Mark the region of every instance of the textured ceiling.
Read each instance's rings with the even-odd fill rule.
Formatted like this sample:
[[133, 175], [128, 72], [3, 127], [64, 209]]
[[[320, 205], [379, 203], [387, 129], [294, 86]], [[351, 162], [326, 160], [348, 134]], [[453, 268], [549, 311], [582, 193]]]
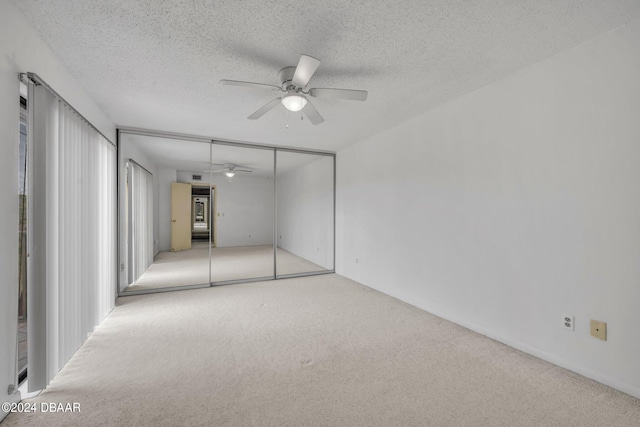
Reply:
[[[194, 0], [186, 1], [132, 0], [14, 0], [14, 4], [22, 11], [63, 62], [117, 125], [170, 131], [269, 144], [335, 150], [368, 135], [390, 127], [456, 97], [494, 81], [592, 37], [640, 17], [640, 0], [518, 0], [453, 1], [449, 0], [343, 1], [224, 1]], [[284, 66], [296, 64], [302, 52], [323, 61], [309, 86], [362, 89], [370, 91], [367, 102], [312, 99], [326, 121], [316, 127], [279, 107], [255, 122], [245, 118], [274, 97], [273, 92], [219, 85], [219, 79], [233, 79], [278, 84], [277, 72]], [[37, 72], [46, 80], [48, 70], [27, 70]]]

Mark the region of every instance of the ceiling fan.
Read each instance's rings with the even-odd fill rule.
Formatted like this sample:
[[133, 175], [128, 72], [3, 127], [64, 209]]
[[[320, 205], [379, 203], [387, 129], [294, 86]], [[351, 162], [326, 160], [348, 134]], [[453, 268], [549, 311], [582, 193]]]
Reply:
[[206, 172], [217, 173], [224, 173], [228, 178], [232, 178], [235, 174], [239, 172], [246, 173], [252, 173], [253, 170], [240, 166], [230, 163], [223, 164], [212, 164], [212, 166], [221, 166], [221, 168], [206, 171]]
[[297, 66], [288, 66], [279, 71], [280, 86], [259, 83], [222, 79], [221, 83], [227, 85], [262, 88], [285, 93], [284, 95], [274, 99], [253, 113], [247, 118], [254, 120], [260, 118], [269, 111], [281, 104], [288, 110], [294, 112], [302, 111], [314, 125], [322, 123], [324, 119], [309, 100], [308, 96], [320, 98], [341, 99], [360, 101], [365, 101], [368, 95], [367, 91], [359, 90], [328, 88], [313, 88], [306, 90], [307, 85], [317, 69], [320, 63], [318, 59], [302, 54]]

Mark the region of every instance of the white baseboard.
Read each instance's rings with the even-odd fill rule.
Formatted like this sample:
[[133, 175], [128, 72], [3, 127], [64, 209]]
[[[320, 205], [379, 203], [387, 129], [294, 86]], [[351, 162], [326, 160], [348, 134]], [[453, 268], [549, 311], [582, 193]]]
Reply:
[[[9, 395], [5, 401], [8, 403], [19, 403], [21, 400], [21, 395], [20, 391], [15, 391], [13, 394]], [[8, 414], [9, 413], [0, 410], [0, 421], [1, 423], [4, 419]]]
[[640, 388], [610, 377], [601, 373], [584, 367], [546, 352], [542, 350], [500, 335], [471, 323], [452, 314], [442, 310], [435, 309], [421, 302], [416, 301], [410, 298], [397, 296], [358, 282], [363, 285], [392, 297], [425, 311], [478, 333], [516, 349], [544, 360], [558, 366], [574, 372], [625, 393], [640, 399]]
[[450, 321], [459, 325], [516, 349], [539, 358], [555, 365], [574, 372], [637, 398], [640, 398], [640, 388], [634, 386], [620, 381], [598, 372], [584, 367], [567, 360], [563, 359], [539, 349], [500, 335], [493, 332], [469, 323], [456, 318], [448, 313], [427, 307], [422, 304], [417, 304], [411, 301], [406, 301], [399, 298], [402, 301], [442, 318]]

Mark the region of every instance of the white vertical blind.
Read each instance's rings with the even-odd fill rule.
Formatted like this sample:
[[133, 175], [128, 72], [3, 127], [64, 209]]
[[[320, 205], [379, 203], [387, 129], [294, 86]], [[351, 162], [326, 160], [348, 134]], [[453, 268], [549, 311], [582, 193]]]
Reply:
[[29, 354], [28, 371], [30, 392], [44, 388], [110, 311], [115, 301], [116, 273], [116, 148], [72, 109], [47, 88], [30, 83], [30, 101], [29, 183], [29, 257], [28, 266]]
[[131, 211], [129, 217], [131, 221], [131, 250], [130, 255], [131, 263], [129, 283], [132, 284], [146, 271], [153, 262], [153, 175], [131, 159], [128, 163], [129, 169], [129, 183], [130, 199], [129, 204]]

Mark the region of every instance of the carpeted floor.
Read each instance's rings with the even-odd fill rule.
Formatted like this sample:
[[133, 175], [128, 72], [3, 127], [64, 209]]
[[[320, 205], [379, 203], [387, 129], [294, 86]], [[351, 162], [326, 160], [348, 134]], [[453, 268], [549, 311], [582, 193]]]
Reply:
[[640, 400], [518, 351], [334, 274], [120, 298], [116, 308], [66, 365], [44, 393], [29, 402], [80, 403], [81, 413], [11, 413], [2, 427], [25, 426], [484, 426], [640, 426]]
[[[209, 254], [208, 243], [195, 243], [192, 249], [178, 252], [161, 252], [155, 257], [154, 262], [135, 284], [128, 287], [125, 292], [209, 283], [209, 273], [208, 260]], [[273, 275], [273, 246], [246, 246], [238, 247], [212, 248], [211, 273], [211, 281], [214, 282], [243, 279], [268, 277]], [[277, 262], [278, 275], [322, 271], [326, 269], [305, 259], [278, 247]]]

